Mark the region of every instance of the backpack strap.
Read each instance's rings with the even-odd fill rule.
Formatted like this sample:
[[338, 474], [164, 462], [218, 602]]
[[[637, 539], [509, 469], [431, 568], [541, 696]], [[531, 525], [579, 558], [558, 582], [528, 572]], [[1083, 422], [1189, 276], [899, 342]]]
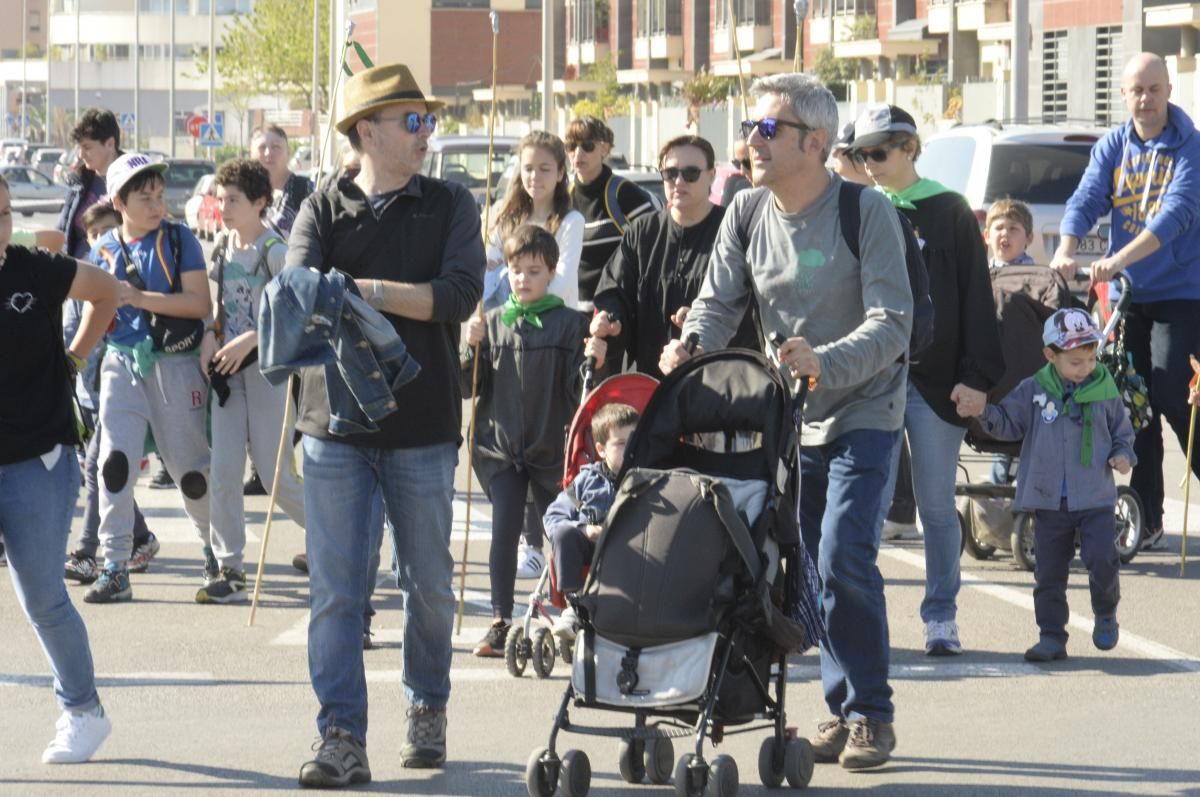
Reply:
[[224, 272], [227, 261], [228, 238], [229, 232], [225, 231], [219, 237], [211, 258], [217, 277], [217, 291], [216, 296], [217, 316], [214, 322], [213, 327], [218, 343], [224, 344], [224, 330], [226, 315], [223, 303]]
[[735, 226], [739, 242], [744, 252], [748, 252], [751, 234], [758, 224], [766, 207], [766, 203], [771, 196], [769, 189], [751, 189], [747, 192], [749, 199], [743, 204]]
[[861, 204], [861, 195], [866, 186], [848, 181], [843, 181], [839, 190], [838, 203], [838, 210], [840, 226], [845, 243], [856, 260], [860, 260]]
[[624, 178], [612, 173], [605, 184], [605, 201], [606, 211], [622, 235], [629, 222], [619, 204], [619, 192], [622, 184], [626, 182]]

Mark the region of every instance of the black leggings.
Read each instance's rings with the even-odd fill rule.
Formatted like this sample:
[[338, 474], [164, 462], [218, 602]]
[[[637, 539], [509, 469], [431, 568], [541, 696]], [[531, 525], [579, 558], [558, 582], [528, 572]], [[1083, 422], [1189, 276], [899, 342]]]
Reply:
[[533, 481], [528, 472], [511, 466], [495, 474], [491, 479], [488, 489], [492, 504], [492, 534], [489, 561], [491, 596], [494, 617], [511, 620], [513, 612], [518, 547], [524, 525], [527, 494], [531, 496], [538, 517], [542, 516], [555, 496], [553, 492]]

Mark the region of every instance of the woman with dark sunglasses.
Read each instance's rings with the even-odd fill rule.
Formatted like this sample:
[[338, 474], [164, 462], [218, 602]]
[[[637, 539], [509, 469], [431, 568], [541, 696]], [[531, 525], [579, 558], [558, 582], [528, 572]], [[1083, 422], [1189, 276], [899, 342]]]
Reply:
[[[914, 165], [922, 152], [913, 117], [896, 106], [872, 105], [856, 119], [852, 152], [882, 191], [910, 221], [921, 244], [928, 272], [935, 323], [934, 341], [910, 367], [905, 424], [910, 449], [913, 490], [924, 531], [926, 589], [920, 612], [925, 625], [926, 655], [959, 655], [962, 651], [956, 620], [961, 535], [954, 495], [958, 454], [965, 435], [965, 424], [955, 407], [983, 409], [989, 391], [1003, 375], [1004, 369], [986, 254], [976, 217], [962, 196], [936, 182], [919, 176]], [[890, 502], [896, 480], [895, 469], [886, 492]]]
[[[628, 347], [632, 369], [662, 379], [658, 361], [663, 348], [671, 339], [677, 339], [692, 300], [698, 295], [726, 208], [713, 204], [709, 198], [715, 178], [715, 155], [712, 145], [702, 137], [686, 135], [670, 140], [660, 151], [659, 164], [669, 208], [636, 220], [627, 229], [599, 279], [594, 304], [597, 311], [590, 330], [594, 336], [610, 338], [607, 357], [610, 373], [620, 369], [622, 354]], [[748, 315], [730, 346], [755, 347], [758, 341]]]

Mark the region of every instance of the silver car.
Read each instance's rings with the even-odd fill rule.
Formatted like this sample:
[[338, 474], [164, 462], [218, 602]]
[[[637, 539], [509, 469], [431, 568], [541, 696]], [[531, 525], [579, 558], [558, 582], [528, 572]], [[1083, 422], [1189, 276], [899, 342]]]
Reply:
[[33, 167], [15, 166], [0, 166], [0, 173], [8, 183], [14, 210], [30, 217], [35, 213], [60, 212], [69, 192], [66, 187], [58, 185]]
[[[924, 177], [934, 179], [964, 195], [983, 226], [988, 208], [996, 200], [1006, 198], [1020, 200], [1030, 207], [1034, 220], [1028, 252], [1036, 263], [1048, 265], [1060, 241], [1059, 228], [1068, 200], [1078, 186], [1089, 161], [1091, 149], [1108, 131], [1104, 129], [1047, 125], [1005, 126], [994, 123], [959, 126], [924, 141], [917, 171]], [[1080, 243], [1076, 259], [1082, 263], [1094, 260], [1107, 252], [1109, 220], [1106, 216]]]

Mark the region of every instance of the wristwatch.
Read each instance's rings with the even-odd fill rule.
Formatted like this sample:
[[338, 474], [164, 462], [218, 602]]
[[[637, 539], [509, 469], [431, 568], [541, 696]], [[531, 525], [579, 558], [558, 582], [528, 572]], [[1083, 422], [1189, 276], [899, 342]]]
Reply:
[[372, 281], [372, 288], [370, 296], [368, 300], [368, 304], [375, 309], [381, 309], [384, 302], [384, 293], [383, 284], [381, 280], [376, 279]]

